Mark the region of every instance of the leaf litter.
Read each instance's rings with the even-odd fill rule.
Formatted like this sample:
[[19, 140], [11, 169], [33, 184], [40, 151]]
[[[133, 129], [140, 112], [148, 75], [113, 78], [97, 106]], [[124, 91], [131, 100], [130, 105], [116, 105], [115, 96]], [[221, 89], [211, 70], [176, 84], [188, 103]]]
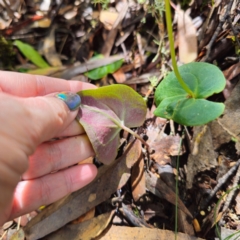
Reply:
[[[115, 142], [111, 142], [111, 135], [107, 137], [109, 145], [103, 149], [101, 141], [96, 143], [95, 152], [102, 152], [93, 160], [99, 167], [98, 177], [87, 186], [49, 206], [37, 211], [38, 215], [34, 217], [26, 216], [19, 222], [22, 226], [19, 232], [10, 237], [15, 230], [14, 226], [0, 232], [4, 239], [37, 239], [41, 237], [45, 239], [57, 239], [61, 236], [71, 236], [71, 239], [174, 239], [174, 223], [176, 198], [178, 205], [177, 227], [179, 231], [177, 235], [178, 239], [216, 239], [215, 225], [220, 226], [220, 237], [230, 236], [226, 233], [229, 228], [235, 233], [240, 227], [239, 214], [239, 193], [236, 189], [226, 211], [224, 211], [225, 198], [219, 200], [233, 185], [233, 176], [238, 169], [239, 139], [239, 113], [238, 55], [239, 47], [237, 35], [237, 1], [216, 1], [212, 5], [202, 1], [192, 1], [185, 12], [177, 8], [173, 8], [173, 13], [179, 15], [177, 26], [174, 30], [179, 40], [175, 45], [180, 62], [199, 61], [214, 62], [224, 73], [227, 83], [224, 92], [211, 97], [211, 101], [225, 102], [226, 106], [223, 116], [203, 127], [188, 128], [153, 115], [156, 106], [153, 101], [154, 89], [151, 84], [151, 78], [156, 77], [159, 83], [171, 68], [168, 44], [165, 32], [163, 15], [157, 13], [156, 9], [162, 12], [160, 3], [155, 9], [146, 1], [127, 1], [113, 1], [105, 10], [101, 4], [95, 5], [87, 1], [57, 1], [44, 8], [43, 0], [40, 5], [16, 1], [10, 6], [4, 0], [1, 6], [5, 17], [0, 21], [2, 36], [8, 41], [18, 43], [19, 49], [15, 49], [15, 60], [6, 66], [1, 65], [2, 70], [26, 71], [32, 74], [38, 74], [69, 79], [83, 79], [84, 74], [94, 69], [97, 75], [97, 69], [118, 61], [124, 61], [118, 70], [108, 71], [94, 82], [88, 79], [92, 83], [98, 86], [110, 85], [115, 87], [105, 91], [119, 94], [119, 102], [113, 102], [108, 99], [103, 101], [104, 91], [97, 97], [91, 97], [91, 92], [81, 93], [83, 101], [82, 110], [87, 122], [92, 113], [83, 108], [85, 103], [94, 102], [93, 106], [100, 105], [104, 111], [111, 109], [112, 115], [127, 124], [122, 114], [125, 107], [121, 105], [123, 101], [131, 105], [126, 113], [140, 122], [128, 125], [137, 133], [146, 140], [149, 145], [148, 149], [138, 141], [134, 142], [131, 136], [119, 128], [115, 131]], [[116, 83], [122, 83], [131, 87], [147, 99], [147, 113], [143, 111], [137, 116], [138, 106], [134, 105], [124, 89]], [[101, 125], [98, 133], [92, 133], [92, 140], [96, 134], [102, 139], [106, 136]], [[101, 118], [94, 114], [92, 125], [101, 124]], [[84, 223], [79, 219], [91, 209], [91, 213]], [[104, 54], [104, 58], [91, 60], [95, 53]], [[91, 125], [87, 125], [85, 131], [90, 135]], [[6, 57], [0, 53], [0, 63]], [[176, 194], [176, 179], [178, 179], [178, 194]], [[180, 144], [183, 134], [183, 129], [185, 133], [182, 146]], [[209, 85], [214, 84], [214, 79], [209, 79]], [[78, 118], [84, 126], [84, 117]], [[179, 154], [179, 167], [177, 170], [177, 160]], [[103, 166], [98, 161], [109, 164]], [[107, 122], [109, 127], [113, 122]]]

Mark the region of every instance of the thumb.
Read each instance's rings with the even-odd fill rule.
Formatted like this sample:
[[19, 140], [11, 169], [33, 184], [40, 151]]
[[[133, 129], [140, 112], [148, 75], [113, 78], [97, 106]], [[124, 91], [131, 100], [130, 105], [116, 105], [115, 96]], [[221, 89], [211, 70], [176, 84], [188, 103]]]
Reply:
[[29, 109], [31, 115], [31, 119], [34, 124], [33, 131], [31, 137], [37, 146], [42, 142], [50, 140], [52, 138], [56, 137], [57, 134], [61, 132], [74, 120], [76, 116], [81, 102], [81, 98], [78, 94], [70, 92], [62, 92], [56, 94], [53, 96], [44, 96], [24, 99], [25, 104]]

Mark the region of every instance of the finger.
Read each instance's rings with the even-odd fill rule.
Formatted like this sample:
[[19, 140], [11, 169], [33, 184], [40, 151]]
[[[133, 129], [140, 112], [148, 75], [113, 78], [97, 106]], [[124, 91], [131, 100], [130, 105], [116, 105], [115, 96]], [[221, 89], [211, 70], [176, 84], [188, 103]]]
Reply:
[[[62, 132], [69, 126], [71, 122], [73, 122], [76, 116], [78, 111], [71, 111], [71, 107], [75, 108], [80, 105], [80, 97], [76, 94], [63, 94], [67, 98], [63, 101], [54, 97], [45, 97], [23, 98], [19, 98], [19, 101], [22, 101], [25, 106], [28, 110], [30, 115], [31, 120], [31, 124], [28, 129], [30, 138], [36, 146], [45, 141], [47, 141], [56, 136], [61, 132]], [[74, 101], [71, 100], [73, 97]], [[74, 100], [76, 96], [76, 101]]]
[[59, 133], [56, 137], [66, 137], [80, 135], [85, 133], [85, 131], [82, 125], [76, 120], [72, 122], [71, 123], [63, 132]]
[[15, 192], [12, 210], [9, 219], [12, 219], [36, 209], [43, 205], [47, 205], [63, 197], [68, 194], [77, 190], [83, 187], [93, 180], [97, 173], [96, 167], [92, 164], [84, 164], [82, 165], [77, 165], [71, 168], [47, 175], [41, 178], [25, 181], [20, 182], [17, 187]]
[[22, 179], [24, 180], [36, 178], [47, 174], [73, 165], [89, 157], [94, 155], [94, 152], [90, 142], [86, 135], [82, 135], [65, 139], [48, 143], [41, 144], [37, 149], [34, 154], [35, 155], [30, 156], [29, 161], [29, 166], [27, 171], [23, 174]]
[[4, 92], [17, 96], [22, 97], [43, 96], [55, 92], [68, 91], [77, 92], [85, 89], [89, 89], [96, 88], [95, 86], [91, 84], [73, 80], [71, 81], [43, 76], [34, 75], [19, 73], [0, 71], [0, 89]]

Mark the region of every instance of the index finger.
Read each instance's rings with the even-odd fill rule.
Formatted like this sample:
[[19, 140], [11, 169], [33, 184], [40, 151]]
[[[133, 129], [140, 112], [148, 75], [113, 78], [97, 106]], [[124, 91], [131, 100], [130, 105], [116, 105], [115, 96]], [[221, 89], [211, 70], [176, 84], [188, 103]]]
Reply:
[[78, 81], [70, 80], [69, 81], [61, 79], [35, 75], [26, 74], [13, 72], [0, 71], [0, 91], [1, 91], [17, 96], [22, 97], [26, 97], [41, 96], [56, 92], [66, 91], [70, 91], [75, 92], [87, 89], [95, 88], [95, 86], [91, 84], [83, 82]]

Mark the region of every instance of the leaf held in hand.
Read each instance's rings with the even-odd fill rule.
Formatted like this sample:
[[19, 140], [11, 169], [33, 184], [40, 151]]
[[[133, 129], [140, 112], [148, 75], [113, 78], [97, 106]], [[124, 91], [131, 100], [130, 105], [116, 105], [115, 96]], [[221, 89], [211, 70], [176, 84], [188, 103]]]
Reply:
[[224, 112], [224, 104], [211, 102], [204, 99], [216, 93], [220, 92], [225, 88], [226, 81], [222, 72], [215, 66], [211, 64], [199, 62], [194, 62], [179, 67], [179, 71], [184, 81], [194, 94], [195, 98], [191, 98], [186, 91], [182, 88], [173, 72], [169, 73], [159, 85], [155, 93], [155, 100], [157, 107], [154, 113], [157, 116], [165, 118], [172, 119], [178, 123], [189, 126], [195, 126], [205, 124], [219, 117]]
[[109, 164], [116, 158], [120, 140], [119, 133], [124, 126], [130, 128], [140, 126], [143, 124], [146, 114], [146, 104], [142, 97], [128, 86], [118, 84], [120, 85], [112, 85], [95, 89], [85, 90], [78, 93], [81, 97], [81, 103], [79, 112], [77, 118], [85, 130], [91, 142], [99, 161], [105, 164]]
[[37, 66], [41, 68], [45, 68], [49, 67], [48, 63], [44, 60], [40, 54], [30, 45], [22, 42], [23, 41], [17, 40], [16, 39], [13, 43], [21, 52], [23, 55]]
[[[104, 66], [97, 68], [85, 73], [85, 75], [89, 78], [93, 80], [97, 80], [102, 78], [106, 76], [108, 75], [106, 74], [111, 74], [118, 70], [122, 65], [123, 61], [123, 59], [116, 61], [110, 64], [108, 64]], [[105, 57], [102, 55], [98, 55], [92, 58], [93, 59], [101, 59]]]

